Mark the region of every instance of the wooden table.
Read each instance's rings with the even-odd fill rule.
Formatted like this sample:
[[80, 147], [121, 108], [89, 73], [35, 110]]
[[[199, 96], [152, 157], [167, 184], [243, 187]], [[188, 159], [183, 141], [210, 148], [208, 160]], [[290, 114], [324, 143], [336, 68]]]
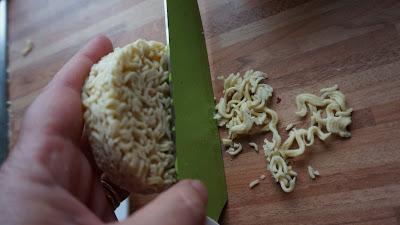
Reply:
[[[268, 83], [273, 86], [275, 95], [271, 106], [280, 114], [280, 132], [287, 137], [283, 128], [290, 122], [296, 122], [294, 98], [297, 94], [305, 92], [317, 93], [320, 88], [337, 84], [348, 98], [349, 107], [353, 107], [352, 139], [331, 138], [325, 145], [319, 142], [304, 156], [295, 161], [295, 168], [299, 175], [295, 191], [289, 194], [283, 193], [270, 177], [262, 154], [256, 154], [246, 146], [244, 152], [234, 159], [224, 155], [226, 178], [228, 186], [229, 201], [222, 219], [223, 224], [400, 224], [400, 5], [400, 1], [390, 0], [319, 0], [315, 1], [299, 0], [199, 0], [213, 77], [253, 69], [264, 71], [269, 74]], [[76, 0], [12, 0], [10, 4], [9, 52], [10, 94], [12, 117], [12, 142], [14, 143], [25, 110], [40, 91], [67, 60], [89, 39], [100, 33], [108, 35], [116, 46], [121, 46], [140, 38], [164, 41], [163, 5], [161, 0], [80, 1]], [[34, 41], [34, 49], [26, 58], [19, 54], [27, 38]], [[306, 170], [308, 164], [320, 171], [321, 177], [314, 181], [309, 180]], [[252, 190], [248, 190], [248, 183], [263, 173], [268, 177]], [[214, 78], [214, 90], [217, 97], [221, 95], [221, 81]], [[260, 144], [266, 135], [262, 134], [252, 138]], [[276, 105], [277, 95], [283, 100]]]

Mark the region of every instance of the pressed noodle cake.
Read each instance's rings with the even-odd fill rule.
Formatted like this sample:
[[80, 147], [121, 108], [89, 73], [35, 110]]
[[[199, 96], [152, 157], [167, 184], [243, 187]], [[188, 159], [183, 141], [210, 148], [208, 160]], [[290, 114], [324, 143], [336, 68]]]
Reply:
[[175, 153], [170, 131], [171, 109], [170, 89], [168, 81], [168, 61], [165, 44], [153, 41], [139, 40], [122, 48], [117, 48], [93, 66], [83, 88], [82, 97], [84, 112], [85, 127], [95, 160], [98, 166], [112, 182], [130, 191], [139, 192], [157, 192], [162, 190], [175, 182], [176, 178], [174, 165], [175, 159]]

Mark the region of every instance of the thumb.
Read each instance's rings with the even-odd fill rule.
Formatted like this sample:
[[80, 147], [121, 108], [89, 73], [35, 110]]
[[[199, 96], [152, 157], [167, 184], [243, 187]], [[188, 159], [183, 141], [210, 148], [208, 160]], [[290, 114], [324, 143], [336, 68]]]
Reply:
[[119, 224], [122, 225], [157, 225], [161, 224], [166, 225], [204, 225], [206, 216], [205, 209], [207, 201], [207, 191], [204, 185], [200, 181], [194, 180], [184, 180], [175, 185], [159, 196], [146, 206], [135, 213], [126, 220]]

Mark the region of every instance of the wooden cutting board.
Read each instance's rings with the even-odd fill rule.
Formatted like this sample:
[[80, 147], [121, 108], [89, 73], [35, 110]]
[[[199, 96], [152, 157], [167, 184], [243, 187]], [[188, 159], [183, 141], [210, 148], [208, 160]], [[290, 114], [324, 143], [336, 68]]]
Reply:
[[[271, 107], [278, 112], [280, 119], [279, 127], [283, 138], [287, 136], [284, 127], [290, 122], [296, 122], [294, 98], [297, 94], [306, 92], [317, 93], [322, 88], [337, 84], [347, 97], [349, 106], [354, 109], [351, 130], [353, 137], [349, 139], [331, 138], [325, 143], [318, 142], [303, 156], [295, 160], [294, 167], [299, 174], [298, 181], [294, 193], [284, 194], [270, 176], [262, 153], [257, 154], [246, 145], [244, 151], [233, 159], [223, 153], [229, 201], [221, 220], [222, 224], [400, 224], [400, 6], [400, 2], [395, 0], [314, 0], [199, 0], [208, 48], [210, 64], [214, 80], [214, 92], [218, 99], [222, 93], [222, 82], [217, 76], [254, 69], [266, 72], [269, 76], [268, 82], [275, 90]], [[14, 0], [10, 2], [9, 57], [10, 87], [9, 91], [12, 115], [12, 143], [16, 139], [22, 115], [31, 102], [59, 69], [87, 40], [100, 33], [110, 37], [115, 46], [122, 46], [138, 38], [144, 38], [164, 41], [164, 29], [162, 0], [81, 1]], [[19, 54], [27, 38], [34, 42], [34, 49], [26, 58]], [[309, 179], [306, 168], [309, 164], [321, 172], [321, 177], [314, 181]], [[248, 190], [248, 183], [263, 174], [268, 177], [252, 190]], [[261, 146], [265, 133], [250, 138]], [[297, 127], [306, 126], [306, 122], [300, 122]], [[140, 202], [151, 197], [140, 197]], [[281, 102], [276, 104], [277, 97], [281, 98]]]

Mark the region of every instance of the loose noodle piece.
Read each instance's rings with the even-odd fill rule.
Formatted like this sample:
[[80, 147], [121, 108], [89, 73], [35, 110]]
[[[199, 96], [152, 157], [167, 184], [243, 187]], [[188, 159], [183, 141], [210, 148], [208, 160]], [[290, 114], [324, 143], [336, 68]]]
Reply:
[[256, 143], [252, 142], [251, 142], [247, 144], [249, 145], [249, 146], [253, 148], [257, 153], [258, 151], [258, 147]]
[[23, 57], [27, 56], [33, 49], [34, 45], [33, 46], [33, 41], [29, 39], [27, 39], [25, 43], [25, 47], [21, 50], [21, 53]]
[[229, 139], [223, 138], [222, 140], [222, 144], [225, 146], [232, 146], [233, 142], [231, 139]]
[[258, 185], [260, 183], [260, 179], [255, 179], [255, 180], [249, 183], [249, 188], [251, 189]]
[[289, 123], [286, 127], [285, 130], [287, 131], [291, 130], [294, 126], [294, 124], [293, 123]]
[[[346, 130], [348, 126], [351, 122], [351, 116], [352, 108], [347, 108], [345, 102], [345, 97], [343, 93], [338, 90], [338, 85], [333, 86], [328, 88], [321, 89], [321, 98], [315, 95], [309, 94], [301, 94], [296, 97], [297, 110], [296, 114], [303, 117], [307, 115], [307, 108], [309, 108], [311, 113], [311, 125], [316, 125], [319, 127], [325, 127], [328, 132], [343, 137], [351, 137], [351, 133]], [[324, 107], [327, 116], [323, 119], [322, 114], [323, 110], [321, 109], [318, 110], [317, 107]]]
[[321, 89], [320, 92], [322, 94], [326, 92], [336, 91], [338, 89], [338, 85], [336, 83], [334, 86], [326, 88]]
[[266, 78], [266, 74], [258, 71], [249, 70], [244, 74], [243, 79], [238, 72], [238, 74], [231, 74], [225, 79], [224, 86], [224, 95], [219, 101], [215, 108], [217, 112], [214, 117], [217, 121], [219, 126], [224, 126], [229, 130], [229, 139], [234, 139], [239, 136], [247, 134], [256, 125], [266, 125], [270, 122], [267, 117], [266, 105], [269, 99], [272, 95], [273, 90], [271, 86], [261, 83], [260, 82]]
[[320, 173], [309, 165], [308, 168], [308, 173], [311, 179], [315, 179], [317, 175], [318, 176], [320, 175]]
[[234, 143], [232, 147], [228, 148], [228, 150], [226, 150], [226, 154], [227, 153], [232, 156], [235, 156], [239, 154], [242, 150], [242, 145], [239, 143]]
[[[271, 124], [269, 128], [273, 133], [273, 138], [272, 143], [265, 138], [264, 150], [266, 158], [269, 163], [269, 169], [272, 175], [280, 185], [283, 191], [290, 192], [294, 189], [297, 173], [293, 171], [288, 164], [287, 159], [299, 156], [303, 154], [307, 146], [314, 144], [314, 135], [324, 142], [331, 134], [338, 135], [342, 137], [350, 137], [351, 133], [345, 129], [351, 122], [351, 115], [352, 109], [346, 107], [344, 94], [338, 91], [338, 85], [332, 87], [321, 89], [321, 97], [311, 94], [301, 94], [296, 97], [297, 110], [296, 114], [303, 117], [307, 115], [308, 108], [312, 114], [311, 119], [311, 126], [307, 129], [292, 129], [289, 134], [289, 137], [280, 145], [280, 135], [276, 131], [276, 123]], [[319, 175], [318, 171], [312, 170], [312, 176]], [[294, 149], [289, 148], [296, 142], [298, 148]], [[322, 117], [323, 111], [323, 107], [327, 118]], [[323, 129], [327, 130], [324, 133]]]
[[[352, 109], [346, 107], [344, 94], [339, 91], [337, 85], [327, 88], [320, 89], [321, 96], [310, 94], [301, 94], [296, 97], [297, 110], [296, 114], [302, 117], [306, 116], [309, 110], [311, 117], [311, 126], [307, 129], [297, 129], [293, 128], [294, 124], [290, 123], [285, 129], [290, 130], [288, 138], [282, 143], [281, 137], [277, 129], [278, 117], [277, 113], [273, 110], [267, 107], [267, 102], [272, 95], [273, 89], [269, 85], [260, 83], [266, 75], [261, 72], [251, 70], [246, 72], [243, 79], [239, 73], [230, 75], [225, 79], [224, 86], [223, 96], [215, 107], [217, 112], [214, 117], [218, 122], [218, 126], [224, 126], [229, 130], [229, 139], [234, 139], [239, 136], [246, 134], [255, 126], [262, 125], [262, 131], [272, 131], [272, 140], [265, 139], [263, 147], [265, 156], [268, 163], [268, 169], [277, 183], [279, 183], [284, 192], [289, 192], [293, 191], [295, 185], [297, 174], [288, 163], [287, 159], [299, 156], [303, 154], [307, 146], [314, 144], [315, 136], [324, 141], [332, 134], [344, 137], [350, 137], [351, 133], [345, 129], [351, 122], [351, 115]], [[227, 154], [236, 155], [241, 151], [241, 145], [240, 147], [234, 145], [228, 149]], [[298, 147], [294, 149], [291, 148], [295, 143]]]

